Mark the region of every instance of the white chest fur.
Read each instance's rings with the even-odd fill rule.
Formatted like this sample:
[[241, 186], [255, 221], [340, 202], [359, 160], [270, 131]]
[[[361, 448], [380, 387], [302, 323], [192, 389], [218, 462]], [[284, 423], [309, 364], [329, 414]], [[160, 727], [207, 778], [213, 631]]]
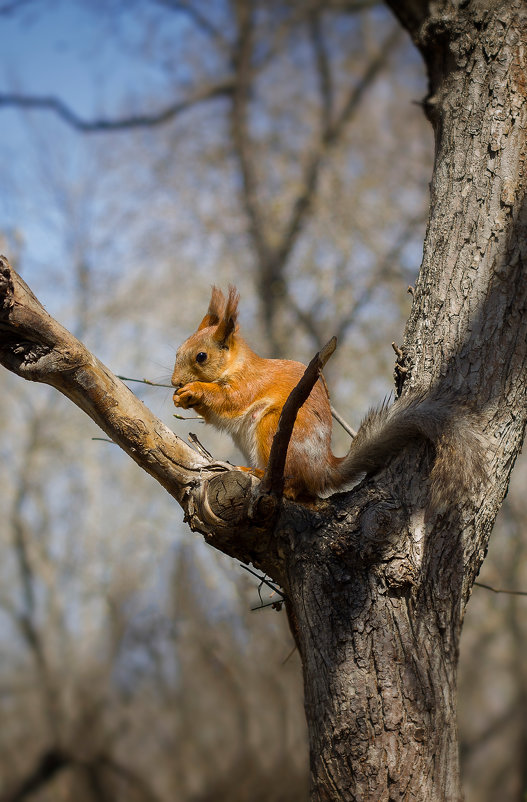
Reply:
[[247, 461], [249, 467], [260, 468], [266, 467], [259, 451], [256, 430], [259, 422], [272, 405], [271, 401], [260, 399], [247, 408], [242, 415], [230, 418], [222, 417], [209, 413], [209, 422], [218, 429], [229, 433], [237, 447], [242, 453]]

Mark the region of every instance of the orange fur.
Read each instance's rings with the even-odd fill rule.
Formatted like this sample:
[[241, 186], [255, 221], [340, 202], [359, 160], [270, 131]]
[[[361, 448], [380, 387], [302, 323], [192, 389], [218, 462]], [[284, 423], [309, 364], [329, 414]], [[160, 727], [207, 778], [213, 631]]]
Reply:
[[[305, 366], [296, 361], [260, 358], [238, 334], [237, 318], [239, 295], [231, 286], [227, 300], [214, 286], [209, 308], [198, 329], [178, 350], [172, 378], [175, 405], [186, 409], [192, 407], [209, 423], [222, 430], [228, 431], [252, 468], [265, 469], [283, 405], [303, 374]], [[332, 422], [328, 393], [324, 383], [319, 381], [298, 413], [288, 451], [285, 469], [287, 494], [294, 497], [319, 495], [328, 489], [328, 475], [336, 461], [330, 449]], [[205, 360], [197, 354], [206, 354]]]
[[[432, 504], [438, 510], [446, 507], [459, 497], [463, 488], [473, 488], [485, 474], [484, 441], [476, 426], [479, 420], [453, 397], [415, 391], [399, 399], [390, 407], [384, 404], [368, 412], [346, 456], [338, 458], [332, 454], [330, 445], [332, 421], [328, 392], [324, 380], [320, 379], [299, 411], [288, 449], [285, 468], [285, 492], [294, 498], [324, 496], [347, 485], [362, 474], [375, 472], [413, 440], [427, 439], [435, 445], [436, 457], [430, 479]], [[219, 288], [213, 287], [209, 307], [197, 330], [178, 350], [172, 378], [175, 406], [186, 408], [193, 407], [209, 423], [229, 433], [253, 469], [260, 475], [267, 464], [282, 407], [306, 368], [300, 363], [287, 360], [262, 358], [253, 352], [238, 333], [238, 292], [231, 286], [226, 300]]]

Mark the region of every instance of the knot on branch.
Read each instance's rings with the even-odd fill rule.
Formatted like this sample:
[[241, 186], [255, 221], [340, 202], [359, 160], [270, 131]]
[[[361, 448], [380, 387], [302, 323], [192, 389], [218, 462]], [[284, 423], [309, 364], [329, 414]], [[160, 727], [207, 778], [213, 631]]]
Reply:
[[5, 346], [11, 353], [15, 357], [26, 367], [36, 363], [43, 357], [48, 355], [52, 349], [45, 345], [27, 341], [17, 342], [13, 337], [10, 345], [9, 341], [10, 337], [5, 339]]
[[86, 351], [77, 339], [51, 318], [23, 280], [13, 269], [5, 257], [0, 256], [0, 363], [10, 370], [27, 379], [52, 383], [49, 379], [53, 374], [61, 374], [79, 367], [86, 359]]
[[14, 292], [14, 287], [11, 273], [11, 269], [7, 260], [4, 256], [0, 256], [0, 310], [3, 312], [8, 312], [12, 309], [14, 302], [13, 296]]
[[202, 531], [205, 535], [210, 536], [210, 530], [219, 531], [230, 530], [234, 527], [241, 527], [249, 525], [254, 488], [259, 482], [252, 474], [237, 470], [226, 470], [201, 482], [189, 491], [186, 519], [193, 530]]
[[236, 469], [223, 471], [204, 480], [189, 488], [183, 504], [186, 510], [185, 520], [193, 531], [200, 531], [210, 544], [245, 563], [260, 564], [262, 555], [269, 551], [269, 544], [277, 503], [275, 499], [269, 496], [261, 496], [258, 491], [260, 482], [253, 474]]

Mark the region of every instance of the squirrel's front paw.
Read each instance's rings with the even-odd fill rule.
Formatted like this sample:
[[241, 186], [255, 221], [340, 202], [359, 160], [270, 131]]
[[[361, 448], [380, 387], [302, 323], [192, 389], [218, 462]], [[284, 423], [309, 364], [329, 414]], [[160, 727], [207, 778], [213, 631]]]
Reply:
[[190, 383], [175, 391], [173, 398], [174, 403], [176, 407], [180, 407], [184, 409], [192, 408], [199, 404], [203, 397], [203, 393], [198, 382]]

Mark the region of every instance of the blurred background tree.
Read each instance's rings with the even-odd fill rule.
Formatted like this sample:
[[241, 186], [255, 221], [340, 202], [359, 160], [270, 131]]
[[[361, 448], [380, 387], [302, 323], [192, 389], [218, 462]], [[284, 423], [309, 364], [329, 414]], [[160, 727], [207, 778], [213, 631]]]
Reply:
[[[337, 333], [340, 345], [327, 373], [334, 405], [355, 426], [367, 406], [392, 390], [393, 342], [399, 340], [410, 304], [407, 289], [419, 269], [433, 151], [431, 132], [419, 104], [426, 91], [420, 58], [383, 5], [369, 0], [252, 0], [39, 0], [2, 0], [0, 10], [4, 44], [0, 58], [0, 178], [4, 190], [0, 203], [2, 249], [52, 311], [116, 372], [168, 382], [176, 348], [202, 317], [211, 284], [236, 283], [242, 294], [242, 329], [257, 352], [307, 361], [322, 342]], [[61, 397], [2, 372], [0, 402], [0, 498], [3, 514], [0, 601], [0, 798], [7, 800], [142, 800], [299, 802], [307, 798], [307, 762], [300, 668], [284, 616], [269, 607], [270, 592], [233, 562], [211, 551], [174, 520], [174, 507], [131, 462], [98, 437], [96, 428]], [[460, 724], [467, 802], [517, 801], [527, 786], [527, 675], [524, 598], [476, 588], [465, 622], [460, 677]], [[526, 468], [518, 466], [481, 581], [494, 587], [527, 590], [522, 527], [527, 511], [521, 490]], [[187, 425], [172, 418], [171, 391], [133, 386], [153, 410], [182, 435]], [[200, 437], [215, 455], [237, 461], [229, 441], [212, 431], [199, 429]], [[347, 449], [347, 435], [335, 431], [335, 450]]]

